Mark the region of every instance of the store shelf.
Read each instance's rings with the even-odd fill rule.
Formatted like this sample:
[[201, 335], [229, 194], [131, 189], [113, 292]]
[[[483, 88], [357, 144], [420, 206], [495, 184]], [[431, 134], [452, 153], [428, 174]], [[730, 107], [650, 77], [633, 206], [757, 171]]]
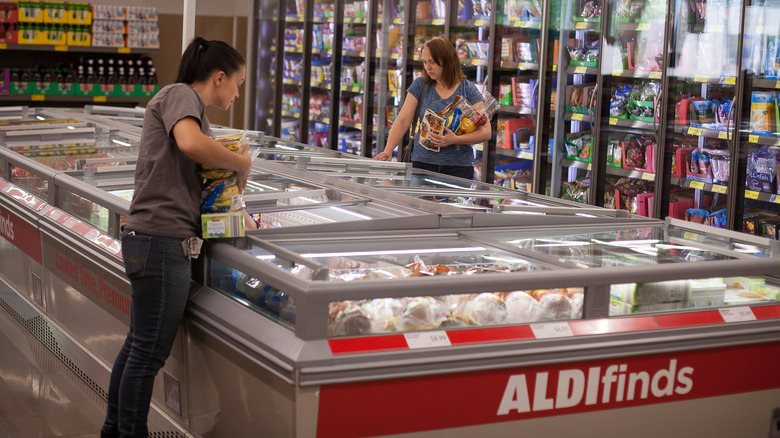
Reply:
[[575, 22], [573, 26], [574, 30], [580, 30], [599, 31], [600, 29], [600, 23], [598, 22]]
[[361, 86], [347, 86], [343, 85], [340, 87], [342, 91], [346, 92], [355, 93], [363, 93], [363, 87]]
[[780, 80], [776, 79], [754, 79], [752, 83], [755, 88], [765, 88], [780, 89]]
[[593, 116], [577, 113], [570, 113], [566, 112], [564, 117], [566, 121], [567, 120], [580, 121], [591, 123], [593, 122]]
[[312, 83], [311, 86], [313, 88], [321, 89], [326, 90], [330, 90], [331, 88], [331, 84], [327, 83]]
[[86, 103], [129, 103], [145, 101], [152, 98], [149, 96], [86, 96], [64, 95], [51, 95], [33, 94], [31, 95], [15, 94], [9, 95], [0, 95], [0, 102], [63, 102]]
[[[723, 194], [727, 194], [727, 185], [715, 184], [678, 177], [671, 177], [671, 184], [678, 187], [702, 190], [710, 192]], [[750, 191], [746, 191], [746, 198], [748, 197], [747, 194]], [[770, 194], [763, 194], [765, 195], [770, 196]]]
[[522, 21], [518, 20], [518, 21], [498, 23], [498, 25], [517, 28], [537, 29], [541, 29], [541, 21]]
[[0, 43], [0, 50], [19, 51], [48, 51], [63, 52], [86, 53], [106, 53], [129, 54], [149, 54], [156, 53], [160, 50], [157, 48], [137, 48], [115, 47], [70, 46], [68, 45], [45, 45], [23, 44], [12, 44]]
[[302, 82], [300, 80], [285, 78], [283, 79], [283, 83], [287, 85], [291, 85], [300, 86]]
[[654, 181], [656, 174], [654, 173], [630, 169], [619, 168], [608, 166], [606, 168], [608, 174], [613, 175], [648, 181]]
[[490, 26], [490, 19], [458, 19], [456, 22], [456, 26], [461, 27], [486, 27]]
[[437, 18], [435, 19], [418, 19], [415, 21], [416, 25], [421, 26], [429, 25], [434, 26], [443, 26], [446, 24], [446, 20]]
[[360, 57], [365, 57], [365, 51], [359, 51], [343, 50], [342, 53], [343, 56]]
[[599, 68], [597, 67], [573, 66], [569, 65], [566, 71], [570, 74], [586, 74], [597, 75], [599, 72]]
[[562, 164], [567, 167], [571, 167], [580, 169], [585, 170], [591, 170], [592, 168], [592, 163], [588, 162], [583, 162], [574, 160], [564, 159], [563, 158], [562, 163]]
[[331, 49], [312, 49], [312, 53], [315, 54], [319, 54], [331, 56], [333, 54], [333, 50]]
[[486, 59], [479, 59], [469, 58], [465, 59], [461, 58], [461, 63], [467, 66], [485, 66], [485, 68], [488, 64], [488, 60]]
[[701, 75], [703, 76], [685, 77], [670, 77], [670, 79], [681, 81], [697, 83], [717, 84], [724, 85], [736, 85], [736, 77], [732, 76], [728, 76], [712, 77]]
[[780, 146], [780, 138], [773, 136], [761, 135], [753, 134], [749, 134], [747, 140], [748, 143], [758, 144], [770, 146]]
[[537, 63], [515, 62], [509, 61], [501, 61], [500, 66], [501, 69], [516, 70], [520, 70], [539, 71], [539, 64]]
[[323, 123], [326, 124], [330, 124], [330, 119], [327, 117], [318, 117], [312, 116], [310, 121]]
[[533, 152], [517, 150], [510, 149], [496, 148], [495, 150], [497, 155], [516, 158], [529, 160], [533, 160], [534, 156]]
[[608, 119], [609, 126], [614, 126], [644, 130], [655, 130], [655, 124], [651, 122], [645, 122], [636, 120], [616, 118], [612, 117]]
[[285, 22], [290, 23], [303, 23], [304, 21], [304, 16], [302, 15], [289, 15], [285, 16]]
[[361, 130], [363, 129], [362, 123], [358, 122], [340, 119], [339, 120], [339, 125], [356, 129]]
[[363, 17], [345, 17], [344, 19], [344, 23], [347, 24], [366, 24], [366, 19]]
[[301, 116], [300, 113], [281, 110], [280, 112], [283, 118], [284, 117], [289, 118], [293, 118], [300, 119]]
[[729, 139], [733, 136], [725, 131], [719, 130], [695, 127], [687, 126], [675, 126], [674, 132], [694, 136], [710, 138]]
[[499, 109], [500, 112], [505, 113], [519, 115], [533, 115], [534, 111], [532, 108], [515, 106], [501, 105]]
[[616, 70], [611, 73], [612, 76], [618, 77], [622, 77], [642, 79], [662, 79], [662, 71], [629, 70]]

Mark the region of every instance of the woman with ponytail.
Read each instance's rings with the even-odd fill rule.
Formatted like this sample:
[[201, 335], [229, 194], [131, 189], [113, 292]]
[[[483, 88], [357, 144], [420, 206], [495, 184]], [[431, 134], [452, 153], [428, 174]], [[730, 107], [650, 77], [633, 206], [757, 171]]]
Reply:
[[197, 257], [201, 244], [200, 199], [203, 181], [198, 174], [198, 164], [235, 171], [240, 191], [244, 189], [251, 167], [251, 159], [248, 155], [231, 152], [212, 139], [205, 108], [212, 105], [227, 111], [238, 95], [246, 74], [245, 60], [232, 46], [220, 41], [209, 41], [197, 36], [186, 49], [179, 64], [177, 82], [161, 89], [149, 103], [145, 111], [142, 134], [135, 174], [134, 194], [122, 236], [122, 252], [126, 273], [131, 282], [132, 296], [129, 332], [113, 366], [109, 385], [107, 414], [100, 437], [148, 438], [147, 420], [155, 377], [169, 355], [188, 301], [191, 276], [191, 260]]

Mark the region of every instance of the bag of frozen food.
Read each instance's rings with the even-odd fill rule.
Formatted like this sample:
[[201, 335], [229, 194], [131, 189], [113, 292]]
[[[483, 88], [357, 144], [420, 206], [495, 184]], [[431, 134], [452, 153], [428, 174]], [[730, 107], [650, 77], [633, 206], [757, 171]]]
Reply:
[[422, 146], [427, 149], [434, 152], [439, 152], [440, 148], [434, 145], [430, 136], [431, 133], [440, 135], [443, 133], [444, 129], [445, 120], [430, 109], [426, 109], [420, 126], [419, 141]]
[[201, 200], [201, 213], [223, 213], [237, 211], [242, 208], [241, 203], [241, 197], [236, 180], [233, 176], [232, 178], [223, 179], [211, 181], [205, 188], [202, 193]]
[[[240, 154], [244, 152], [248, 146], [245, 135], [242, 131], [242, 133], [216, 137], [213, 139], [229, 150]], [[201, 165], [200, 176], [205, 179], [221, 179], [228, 178], [234, 175], [234, 172], [229, 170], [217, 168], [213, 166]]]
[[774, 132], [775, 118], [775, 106], [776, 94], [773, 92], [757, 92], [752, 93], [751, 101], [750, 126], [750, 130], [755, 133], [768, 134]]

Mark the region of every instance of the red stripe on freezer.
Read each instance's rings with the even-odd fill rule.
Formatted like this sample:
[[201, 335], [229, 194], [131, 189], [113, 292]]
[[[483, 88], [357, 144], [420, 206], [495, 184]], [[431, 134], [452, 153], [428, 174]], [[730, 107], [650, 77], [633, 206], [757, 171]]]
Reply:
[[575, 336], [604, 334], [651, 330], [658, 329], [658, 325], [653, 317], [645, 316], [647, 317], [627, 317], [604, 319], [574, 321], [568, 323], [572, 331]]
[[769, 305], [767, 306], [761, 306], [751, 307], [751, 309], [758, 320], [780, 318], [780, 305]]
[[333, 354], [346, 354], [407, 349], [408, 347], [404, 335], [389, 335], [349, 338], [333, 339], [329, 339], [328, 343]]
[[683, 313], [679, 313], [664, 315], [657, 315], [655, 318], [660, 328], [669, 328], [688, 327], [704, 325], [719, 324], [724, 322], [724, 321], [719, 311], [715, 310], [713, 311], [707, 311]]
[[453, 330], [447, 332], [449, 338], [452, 345], [490, 342], [513, 341], [520, 340], [535, 339], [533, 332], [529, 325], [521, 325], [517, 326], [507, 326], [487, 328], [458, 330]]

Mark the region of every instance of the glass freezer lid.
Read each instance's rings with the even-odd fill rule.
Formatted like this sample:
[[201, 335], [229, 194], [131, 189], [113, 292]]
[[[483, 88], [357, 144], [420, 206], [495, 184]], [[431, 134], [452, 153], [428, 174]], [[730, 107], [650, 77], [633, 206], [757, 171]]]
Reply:
[[246, 251], [257, 259], [280, 267], [296, 265], [289, 271], [298, 278], [313, 281], [316, 272], [328, 271], [328, 275], [317, 275], [315, 279], [330, 281], [381, 280], [444, 275], [467, 275], [529, 271], [551, 269], [548, 265], [507, 251], [475, 243], [456, 236], [439, 236], [435, 237], [410, 237], [377, 239], [371, 238], [346, 240], [342, 239], [319, 239], [315, 241], [276, 241], [272, 243], [251, 239], [251, 245]]
[[531, 251], [554, 257], [561, 261], [583, 268], [681, 263], [741, 259], [753, 256], [767, 257], [769, 250], [754, 245], [726, 242], [704, 234], [666, 228], [662, 225], [646, 225], [641, 227], [602, 229], [578, 232], [574, 230], [559, 231], [547, 230], [522, 231], [518, 230], [506, 231], [480, 231], [472, 234], [476, 236], [516, 247], [525, 251]]

